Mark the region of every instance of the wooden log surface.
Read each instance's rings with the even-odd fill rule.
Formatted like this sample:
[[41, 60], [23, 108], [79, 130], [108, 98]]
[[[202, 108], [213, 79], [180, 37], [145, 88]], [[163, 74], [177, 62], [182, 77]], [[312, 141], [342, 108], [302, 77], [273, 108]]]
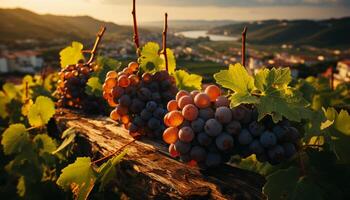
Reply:
[[[131, 144], [127, 148], [127, 155], [118, 166], [116, 182], [118, 188], [126, 194], [132, 199], [265, 199], [265, 196], [261, 192], [265, 179], [261, 176], [255, 173], [233, 167], [229, 165], [224, 165], [215, 169], [207, 170], [201, 170], [195, 167], [191, 167], [170, 157], [167, 151], [167, 147], [163, 142], [146, 139], [142, 139]], [[100, 116], [88, 116], [71, 110], [61, 109], [55, 117], [57, 125], [63, 130], [70, 127], [75, 127], [79, 135], [87, 139], [93, 148], [102, 155], [108, 155], [133, 139], [126, 130], [108, 118]]]

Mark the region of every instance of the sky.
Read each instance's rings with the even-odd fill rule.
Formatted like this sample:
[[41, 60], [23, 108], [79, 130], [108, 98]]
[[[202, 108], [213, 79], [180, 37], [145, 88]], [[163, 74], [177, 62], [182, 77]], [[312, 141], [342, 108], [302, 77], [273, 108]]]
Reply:
[[[226, 19], [242, 21], [249, 20], [280, 19], [316, 19], [337, 18], [346, 16], [350, 16], [350, 0], [136, 0], [137, 4], [137, 14], [139, 22], [146, 21], [161, 21], [165, 12], [169, 13], [169, 19], [198, 19], [211, 20]], [[131, 10], [132, 4], [132, 0], [0, 0], [0, 8], [12, 8], [19, 7], [31, 10], [40, 14], [77, 15], [88, 15], [101, 20], [109, 21], [121, 24], [132, 24]]]

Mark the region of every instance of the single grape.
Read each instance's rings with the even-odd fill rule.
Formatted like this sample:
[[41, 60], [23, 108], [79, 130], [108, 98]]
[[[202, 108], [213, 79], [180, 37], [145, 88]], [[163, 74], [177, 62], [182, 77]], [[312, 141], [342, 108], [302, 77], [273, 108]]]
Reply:
[[[187, 120], [192, 121], [196, 119], [197, 119], [199, 112], [198, 114], [198, 110], [197, 107], [192, 104], [187, 104], [189, 105], [184, 106], [182, 112], [183, 117]], [[180, 102], [182, 98], [184, 98], [183, 96], [180, 100]]]
[[120, 97], [118, 103], [121, 105], [126, 107], [130, 106], [131, 102], [131, 99], [129, 95], [124, 95]]
[[120, 98], [124, 93], [124, 89], [118, 86], [114, 87], [113, 88], [111, 91], [113, 98]]
[[294, 144], [290, 143], [285, 143], [282, 145], [285, 153], [285, 157], [288, 159], [290, 158], [297, 152]]
[[188, 142], [188, 143], [192, 141], [194, 139], [195, 135], [193, 131], [190, 127], [186, 126], [187, 127], [182, 127], [179, 131], [179, 140], [183, 141], [184, 142]]
[[133, 113], [139, 113], [144, 109], [145, 105], [146, 104], [142, 101], [136, 98], [134, 99], [133, 99], [130, 107], [130, 111]]
[[199, 112], [199, 117], [206, 121], [207, 120], [213, 118], [214, 118], [215, 113], [213, 109], [211, 108], [203, 108], [205, 109], [200, 109]]
[[178, 106], [181, 110], [182, 109], [187, 105], [189, 105], [193, 104], [193, 100], [191, 96], [186, 95], [186, 96], [181, 97], [178, 102]]
[[179, 132], [178, 128], [174, 127], [170, 127], [166, 129], [163, 134], [163, 139], [167, 144], [171, 144], [176, 142], [178, 138], [178, 132]]
[[201, 133], [199, 133], [197, 137], [197, 140], [200, 145], [205, 146], [209, 146], [212, 142], [212, 138], [205, 133], [203, 132]]
[[130, 120], [130, 117], [128, 115], [125, 115], [121, 116], [121, 122], [125, 125], [129, 124]]
[[268, 150], [268, 157], [271, 159], [272, 163], [273, 164], [281, 162], [284, 158], [285, 156], [285, 152], [282, 146], [281, 145], [277, 145], [272, 148]]
[[199, 118], [197, 118], [197, 119], [191, 122], [191, 126], [194, 132], [197, 133], [202, 132], [205, 124], [205, 121], [203, 119]]
[[158, 107], [153, 113], [153, 116], [158, 119], [163, 119], [165, 114], [166, 114], [166, 110], [162, 108]]
[[151, 99], [152, 93], [148, 88], [142, 87], [142, 89], [141, 87], [137, 93], [138, 98], [143, 101], [147, 101]]
[[118, 85], [121, 87], [125, 88], [129, 86], [130, 82], [130, 81], [127, 75], [121, 75], [123, 76], [119, 76], [118, 79]]
[[128, 108], [120, 105], [117, 105], [119, 106], [115, 106], [117, 107], [115, 108], [118, 114], [122, 116], [122, 115], [126, 115], [128, 112]]
[[167, 105], [167, 109], [169, 112], [175, 110], [179, 109], [178, 108], [178, 104], [176, 100], [173, 100], [169, 101]]
[[146, 106], [146, 110], [150, 112], [151, 112], [155, 111], [157, 107], [157, 103], [153, 101], [148, 101], [150, 102], [147, 102]]
[[188, 154], [181, 154], [180, 156], [180, 160], [185, 163], [187, 163], [191, 161], [191, 156]]
[[223, 128], [221, 124], [215, 119], [210, 119], [206, 121], [204, 128], [205, 132], [210, 136], [215, 136], [219, 135], [222, 131]]
[[221, 134], [217, 137], [216, 138], [215, 143], [216, 141], [216, 145], [219, 150], [226, 151], [233, 148], [234, 142], [234, 140], [232, 136], [226, 133], [223, 133]]
[[175, 150], [181, 154], [185, 154], [189, 152], [191, 148], [191, 144], [190, 143], [186, 143], [179, 140], [174, 143], [175, 145]]
[[219, 96], [215, 101], [215, 106], [216, 108], [224, 106], [225, 107], [229, 107], [230, 103], [227, 97], [223, 96]]
[[142, 119], [146, 121], [147, 121], [152, 118], [153, 114], [145, 109], [140, 113], [141, 119]]
[[221, 107], [217, 108], [215, 113], [215, 117], [219, 122], [224, 124], [229, 123], [232, 119], [232, 113], [230, 109], [231, 108], [225, 107]]
[[282, 142], [287, 141], [288, 137], [287, 139], [288, 129], [282, 126], [278, 125], [277, 124], [274, 128], [273, 126], [273, 132], [276, 136], [278, 140], [278, 141]]
[[260, 137], [260, 143], [266, 148], [268, 148], [274, 146], [276, 144], [277, 140], [276, 136], [271, 132], [269, 131], [265, 131]]
[[120, 119], [120, 115], [118, 113], [116, 109], [114, 109], [110, 114], [110, 118], [115, 121], [119, 120]]
[[257, 154], [255, 155], [262, 154], [264, 151], [264, 147], [260, 144], [259, 140], [254, 140], [251, 144], [250, 142], [249, 149], [250, 149], [252, 153]]
[[[184, 119], [180, 111], [172, 111], [167, 114], [168, 115], [167, 122], [164, 121], [167, 126], [176, 127], [182, 124], [184, 120]], [[167, 124], [168, 122], [168, 126]]]
[[128, 64], [128, 68], [133, 72], [137, 71], [137, 70], [139, 66], [137, 62], [131, 62]]
[[152, 117], [151, 120], [150, 118], [147, 124], [150, 129], [155, 130], [159, 129], [161, 124], [160, 124], [161, 122], [157, 119]]
[[232, 116], [234, 120], [240, 121], [244, 119], [246, 112], [244, 108], [242, 107], [244, 106], [239, 106], [232, 109]]
[[152, 75], [149, 73], [144, 73], [142, 76], [142, 80], [144, 83], [148, 83], [152, 82], [153, 78], [152, 80]]
[[258, 121], [254, 121], [250, 123], [248, 128], [251, 134], [256, 137], [261, 135], [263, 132], [265, 128], [262, 124], [257, 122]]
[[202, 147], [198, 146], [194, 146], [194, 148], [193, 146], [190, 152], [191, 159], [192, 159], [198, 162], [205, 161], [207, 154], [206, 150]]
[[139, 77], [137, 75], [133, 74], [132, 74], [128, 76], [128, 78], [130, 81], [130, 85], [132, 86], [136, 86], [140, 81]]
[[209, 97], [210, 99], [210, 101], [215, 102], [215, 101], [217, 98], [218, 97], [221, 95], [221, 91], [219, 87], [215, 85], [210, 85], [206, 87], [205, 92]]
[[205, 108], [209, 107], [211, 103], [210, 101], [210, 97], [206, 94], [202, 92], [198, 94], [197, 94], [194, 99], [194, 101], [195, 105], [199, 108]]
[[241, 132], [241, 128], [242, 128], [240, 123], [237, 121], [231, 121], [230, 123], [225, 126], [225, 131], [229, 134], [233, 135], [237, 135]]
[[238, 140], [240, 144], [245, 145], [246, 145], [250, 144], [253, 140], [253, 138], [249, 131], [247, 129], [243, 129], [238, 136]]
[[142, 117], [136, 116], [133, 121], [133, 125], [134, 124], [139, 127], [141, 127], [145, 126], [146, 122], [145, 121], [140, 118]]
[[194, 90], [190, 92], [190, 96], [194, 99], [196, 95], [200, 93], [200, 91], [198, 90]]
[[218, 153], [208, 153], [206, 159], [205, 163], [206, 165], [206, 166], [210, 167], [214, 167], [220, 165], [222, 160], [221, 155]]
[[180, 90], [176, 95], [176, 101], [178, 102], [181, 97], [185, 96], [189, 96], [190, 95], [189, 92], [188, 92], [184, 90]]

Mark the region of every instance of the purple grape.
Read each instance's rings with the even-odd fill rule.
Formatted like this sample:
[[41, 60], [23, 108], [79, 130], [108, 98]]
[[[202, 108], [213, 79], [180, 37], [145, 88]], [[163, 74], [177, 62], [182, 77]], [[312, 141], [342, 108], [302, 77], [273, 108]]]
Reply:
[[194, 139], [195, 135], [193, 131], [190, 127], [186, 126], [180, 129], [178, 134], [179, 136], [179, 140], [183, 141], [184, 142], [190, 142]]
[[265, 128], [264, 126], [256, 121], [254, 121], [250, 123], [249, 126], [249, 130], [252, 135], [256, 137], [261, 135], [263, 132]]
[[194, 146], [191, 150], [190, 153], [191, 159], [192, 159], [198, 162], [204, 161], [206, 158], [207, 154], [206, 150], [202, 147], [198, 146]]
[[281, 145], [277, 145], [272, 148], [268, 150], [268, 155], [272, 162], [272, 164], [273, 164], [277, 163], [276, 164], [280, 162], [284, 159], [285, 155], [285, 152], [282, 146]]
[[146, 106], [146, 110], [150, 112], [152, 112], [156, 110], [157, 108], [157, 103], [153, 101], [148, 101], [150, 102], [147, 102]]
[[241, 124], [237, 121], [231, 121], [230, 123], [225, 126], [225, 131], [230, 134], [233, 135], [238, 135], [240, 133], [241, 129]]
[[191, 148], [191, 144], [190, 143], [186, 143], [179, 140], [177, 141], [176, 141], [174, 145], [175, 145], [175, 150], [181, 154], [185, 154], [189, 152]]
[[212, 142], [212, 138], [205, 133], [203, 132], [201, 133], [199, 133], [197, 137], [197, 141], [198, 141], [200, 145], [205, 146], [209, 146]]
[[224, 133], [220, 134], [217, 138], [216, 136], [216, 140], [215, 140], [217, 148], [222, 151], [226, 151], [233, 148], [234, 142], [234, 141], [231, 135], [230, 135], [226, 133]]
[[145, 109], [143, 110], [142, 111], [140, 115], [142, 117], [140, 118], [146, 121], [148, 121], [150, 119], [152, 119], [150, 118], [154, 115], [153, 114]]
[[159, 129], [161, 124], [160, 125], [160, 120], [155, 118], [151, 118], [148, 122], [147, 124], [150, 129], [155, 130]]
[[264, 152], [264, 148], [260, 143], [258, 140], [254, 140], [251, 144], [250, 142], [249, 149], [250, 149], [252, 153], [257, 154], [255, 155], [262, 154]]
[[122, 95], [119, 99], [118, 101], [120, 105], [127, 107], [131, 105], [132, 101], [131, 103], [131, 99], [129, 95]]
[[208, 119], [210, 120], [206, 121], [204, 128], [205, 132], [210, 136], [217, 136], [221, 133], [223, 128], [221, 124], [215, 119]]
[[285, 157], [287, 158], [291, 158], [296, 152], [296, 149], [294, 144], [290, 143], [285, 143], [282, 145], [285, 153]]
[[249, 131], [247, 129], [243, 129], [238, 136], [238, 140], [240, 144], [245, 145], [246, 145], [250, 144], [253, 140], [253, 138]]
[[215, 113], [213, 109], [211, 108], [203, 108], [205, 109], [200, 109], [199, 112], [199, 118], [201, 118], [206, 121], [207, 120], [208, 120], [214, 117]]
[[215, 117], [219, 122], [224, 124], [229, 123], [232, 119], [232, 113], [230, 109], [231, 108], [225, 107], [221, 107], [217, 108], [215, 113]]
[[197, 119], [191, 122], [191, 126], [193, 130], [195, 133], [199, 133], [199, 132], [203, 131], [204, 125], [205, 125], [205, 121], [203, 119], [199, 118], [197, 118]]
[[276, 144], [277, 140], [276, 136], [271, 132], [269, 131], [265, 131], [260, 137], [260, 143], [264, 146], [262, 147], [268, 148], [274, 146]]

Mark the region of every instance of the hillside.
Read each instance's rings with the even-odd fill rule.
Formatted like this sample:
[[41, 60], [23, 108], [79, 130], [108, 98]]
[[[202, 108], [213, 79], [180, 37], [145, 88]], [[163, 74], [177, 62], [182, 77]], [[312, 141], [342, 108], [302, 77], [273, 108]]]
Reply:
[[350, 17], [345, 18], [324, 20], [321, 21], [303, 20], [275, 20], [257, 21], [249, 23], [241, 23], [215, 27], [209, 30], [210, 33], [215, 34], [239, 35], [243, 29], [244, 25], [248, 27], [248, 42], [256, 44], [266, 44], [277, 45], [285, 43], [299, 45], [310, 45], [323, 47], [327, 46], [332, 47], [336, 46], [343, 47], [350, 47], [350, 39], [349, 35], [350, 31]]
[[[238, 22], [231, 20], [169, 20], [169, 29], [177, 31], [182, 30], [208, 30], [208, 28], [212, 28], [217, 26], [221, 26], [225, 25], [234, 24], [238, 23]], [[145, 27], [153, 27], [162, 28], [164, 23], [163, 21], [153, 21], [149, 22], [143, 22], [141, 25]]]
[[92, 38], [99, 29], [99, 27], [103, 25], [107, 27], [107, 36], [120, 37], [132, 34], [132, 27], [118, 25], [110, 22], [101, 21], [88, 16], [79, 16], [73, 17], [69, 16], [41, 15], [35, 13], [24, 9], [0, 9], [0, 21], [1, 25], [0, 38], [0, 42], [4, 42], [16, 40], [34, 39], [43, 40], [79, 39]]

